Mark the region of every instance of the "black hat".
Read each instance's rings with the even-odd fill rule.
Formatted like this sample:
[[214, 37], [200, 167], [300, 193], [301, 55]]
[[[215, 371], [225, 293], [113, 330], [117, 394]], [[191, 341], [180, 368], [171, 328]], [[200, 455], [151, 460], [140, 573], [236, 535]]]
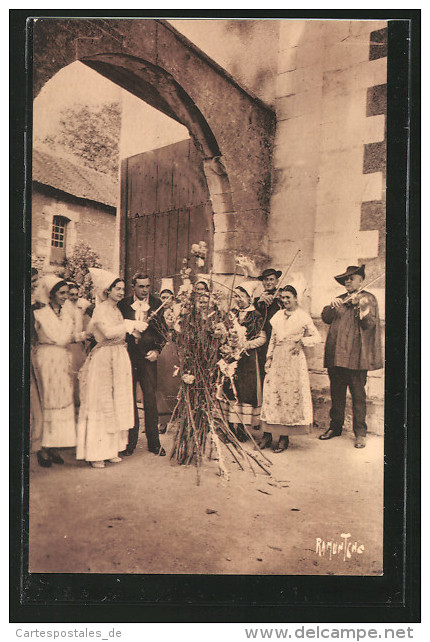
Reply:
[[278, 280], [282, 274], [282, 271], [273, 269], [274, 268], [266, 268], [258, 278], [258, 280], [262, 281], [262, 280], [271, 275], [275, 275], [275, 276]]
[[360, 266], [348, 266], [346, 270], [343, 274], [338, 275], [334, 277], [336, 281], [342, 285], [345, 285], [345, 281], [348, 276], [351, 276], [356, 274], [360, 275], [364, 280], [365, 276], [365, 265], [363, 264]]

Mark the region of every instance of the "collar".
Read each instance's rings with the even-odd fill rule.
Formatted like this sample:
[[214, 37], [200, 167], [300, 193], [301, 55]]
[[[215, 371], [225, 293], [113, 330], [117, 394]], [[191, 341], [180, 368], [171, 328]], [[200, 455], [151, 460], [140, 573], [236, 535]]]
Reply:
[[55, 310], [51, 303], [49, 303], [49, 306], [53, 312], [57, 317], [60, 317], [61, 315], [62, 307], [64, 306], [59, 306], [59, 308], [58, 312]]
[[137, 298], [135, 294], [133, 294], [133, 303], [143, 304], [145, 303], [149, 304], [149, 294], [148, 297], [141, 300]]

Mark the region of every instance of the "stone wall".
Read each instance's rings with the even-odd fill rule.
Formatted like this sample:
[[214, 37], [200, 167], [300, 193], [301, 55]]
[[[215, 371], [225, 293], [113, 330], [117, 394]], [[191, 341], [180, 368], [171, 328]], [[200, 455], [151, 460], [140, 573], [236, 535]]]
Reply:
[[104, 268], [113, 269], [114, 265], [116, 221], [115, 212], [113, 208], [103, 206], [80, 199], [61, 194], [55, 190], [38, 185], [33, 188], [32, 203], [32, 257], [33, 263], [41, 267], [45, 271], [55, 271], [55, 265], [50, 264], [50, 249], [53, 216], [63, 216], [68, 219], [66, 238], [66, 256], [71, 253], [75, 244], [79, 241], [85, 241], [97, 253]]
[[[372, 164], [372, 152], [381, 159], [381, 150], [371, 146], [383, 144], [385, 137], [385, 106], [378, 102], [386, 82], [386, 57], [376, 57], [371, 52], [371, 32], [380, 32], [386, 27], [386, 23], [354, 21], [282, 21], [280, 28], [276, 109], [277, 121], [273, 169], [273, 189], [269, 227], [269, 252], [273, 262], [285, 268], [299, 248], [302, 252], [295, 268], [303, 272], [311, 290], [311, 310], [316, 316], [327, 301], [341, 291], [332, 276], [343, 271], [347, 265], [380, 257], [379, 268], [384, 265], [385, 201], [385, 175], [382, 170], [385, 163]], [[379, 281], [373, 290], [384, 313], [383, 281]], [[383, 42], [378, 52], [383, 53]], [[372, 212], [368, 214], [371, 202]]]
[[[386, 23], [354, 21], [283, 21], [280, 26], [276, 107], [277, 121], [273, 168], [273, 187], [269, 225], [269, 253], [273, 264], [285, 270], [297, 251], [301, 250], [292, 272], [299, 271], [304, 275], [310, 296], [305, 300], [324, 339], [328, 330], [319, 317], [323, 305], [345, 290], [333, 280], [333, 275], [344, 271], [347, 265], [365, 262], [368, 282], [385, 270], [385, 231], [386, 47]], [[328, 425], [330, 401], [328, 377], [323, 366], [324, 342], [308, 353], [316, 422], [323, 427]], [[383, 433], [384, 371], [376, 371], [368, 375], [368, 424], [370, 432]], [[370, 288], [378, 299], [381, 316], [385, 317], [383, 277]], [[352, 427], [351, 407], [347, 404], [346, 430]]]

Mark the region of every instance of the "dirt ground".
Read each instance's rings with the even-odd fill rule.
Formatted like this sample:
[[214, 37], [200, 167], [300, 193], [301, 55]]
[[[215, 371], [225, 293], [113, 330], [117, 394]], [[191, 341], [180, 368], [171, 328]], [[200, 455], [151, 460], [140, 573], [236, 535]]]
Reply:
[[[343, 575], [377, 575], [382, 573], [383, 521], [383, 438], [369, 435], [366, 449], [355, 450], [352, 433], [347, 433], [328, 442], [318, 441], [319, 430], [315, 429], [312, 435], [293, 438], [289, 450], [279, 454], [270, 453], [272, 478], [259, 469], [255, 477], [250, 470], [241, 471], [230, 455], [225, 457], [231, 478], [228, 482], [218, 475], [218, 462], [206, 460], [201, 470], [200, 486], [196, 482], [196, 468], [176, 465], [167, 457], [160, 458], [147, 451], [145, 435], [141, 435], [136, 453], [117, 464], [107, 464], [106, 469], [92, 469], [84, 462], [76, 462], [73, 449], [64, 451], [65, 465], [42, 469], [32, 454], [30, 469], [30, 572], [99, 573], [256, 574]], [[342, 534], [350, 534], [347, 544], [362, 546], [361, 554], [349, 546], [350, 558], [342, 551], [331, 555], [326, 548], [324, 556], [317, 540], [343, 542]], [[173, 435], [161, 435], [162, 442], [169, 454]]]

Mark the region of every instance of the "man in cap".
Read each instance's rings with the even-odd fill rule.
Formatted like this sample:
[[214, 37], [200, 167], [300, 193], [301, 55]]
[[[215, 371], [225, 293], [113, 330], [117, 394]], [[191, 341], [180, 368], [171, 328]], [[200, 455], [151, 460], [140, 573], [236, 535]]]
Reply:
[[[282, 308], [280, 301], [275, 296], [280, 276], [282, 275], [282, 271], [267, 267], [257, 279], [263, 282], [264, 292], [254, 300], [254, 306], [263, 318], [263, 329], [266, 335], [266, 343], [257, 350], [261, 380], [263, 381], [265, 376], [265, 367], [267, 352], [270, 340], [272, 329], [270, 321], [276, 312]], [[271, 433], [264, 433], [262, 438], [259, 443], [260, 447], [266, 447], [270, 445], [272, 438]]]
[[164, 324], [161, 311], [160, 316], [154, 317], [154, 313], [161, 305], [161, 301], [150, 293], [151, 281], [147, 274], [137, 273], [132, 277], [133, 295], [125, 298], [119, 302], [118, 307], [125, 319], [136, 319], [144, 322], [148, 325], [143, 332], [134, 332], [133, 335], [127, 334], [128, 349], [133, 369], [134, 400], [135, 408], [135, 426], [129, 430], [129, 440], [127, 449], [123, 454], [132, 455], [137, 445], [139, 429], [139, 420], [136, 399], [137, 382], [141, 388], [144, 402], [145, 428], [149, 451], [162, 457], [166, 454], [160, 443], [158, 425], [158, 414], [156, 398], [157, 378], [157, 359], [166, 341], [160, 329]]
[[334, 277], [336, 281], [345, 287], [346, 293], [336, 298], [322, 310], [322, 320], [330, 326], [326, 342], [324, 364], [328, 371], [332, 404], [330, 412], [331, 421], [329, 429], [318, 438], [328, 440], [341, 434], [344, 421], [347, 387], [352, 395], [353, 415], [353, 426], [356, 448], [365, 448], [367, 428], [366, 421], [366, 394], [365, 387], [368, 371], [382, 368], [380, 325], [377, 300], [371, 293], [361, 289], [365, 274], [365, 265], [348, 267], [344, 273]]

